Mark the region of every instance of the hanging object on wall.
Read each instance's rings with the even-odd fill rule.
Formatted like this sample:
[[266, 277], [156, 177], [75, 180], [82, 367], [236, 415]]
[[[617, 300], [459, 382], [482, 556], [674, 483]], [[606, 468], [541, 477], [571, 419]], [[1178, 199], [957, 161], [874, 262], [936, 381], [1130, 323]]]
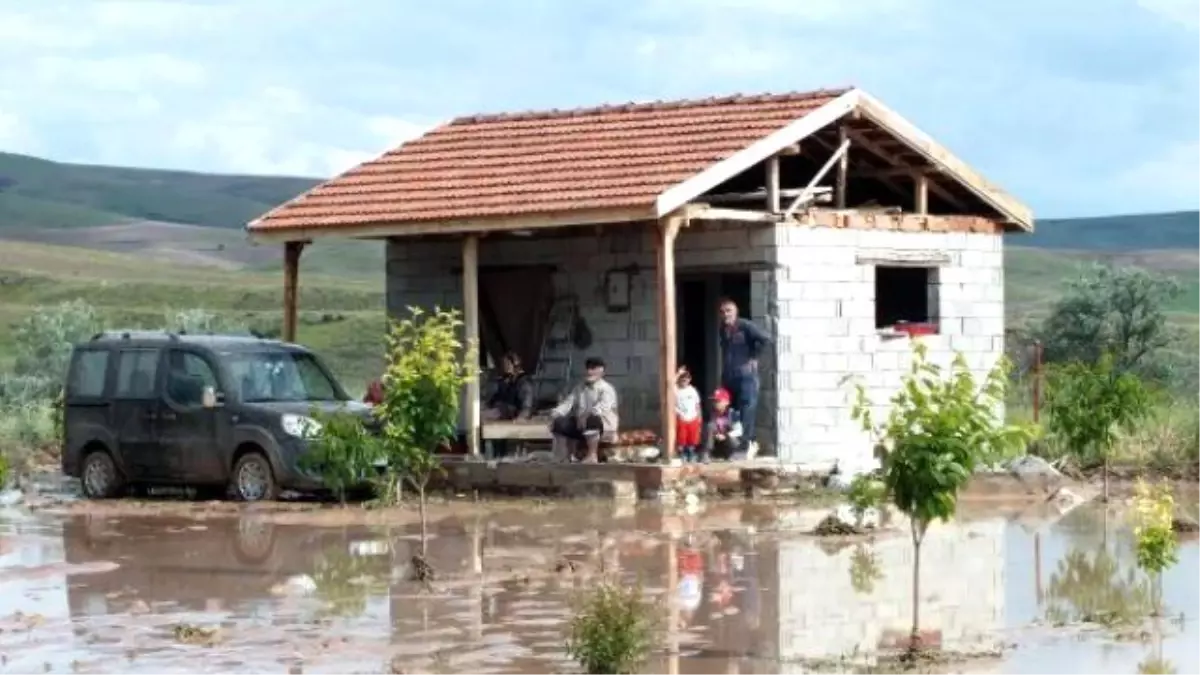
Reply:
[[604, 292], [606, 309], [610, 312], [624, 312], [629, 311], [631, 304], [631, 278], [633, 274], [633, 270], [629, 268], [609, 269], [605, 274]]

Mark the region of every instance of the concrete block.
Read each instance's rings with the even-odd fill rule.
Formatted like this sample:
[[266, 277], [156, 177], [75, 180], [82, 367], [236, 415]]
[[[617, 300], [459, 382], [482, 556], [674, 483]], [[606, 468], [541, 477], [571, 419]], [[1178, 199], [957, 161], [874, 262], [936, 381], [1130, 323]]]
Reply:
[[781, 312], [786, 312], [786, 316], [793, 318], [838, 318], [838, 302], [831, 300], [790, 300], [784, 306], [781, 302]]
[[622, 501], [636, 501], [638, 496], [637, 482], [630, 480], [583, 479], [571, 482], [563, 488], [564, 495], [573, 498], [595, 498]]
[[963, 319], [963, 334], [970, 336], [977, 336], [992, 337], [1004, 334], [1004, 319], [1002, 315], [1000, 316], [976, 317], [968, 317]]

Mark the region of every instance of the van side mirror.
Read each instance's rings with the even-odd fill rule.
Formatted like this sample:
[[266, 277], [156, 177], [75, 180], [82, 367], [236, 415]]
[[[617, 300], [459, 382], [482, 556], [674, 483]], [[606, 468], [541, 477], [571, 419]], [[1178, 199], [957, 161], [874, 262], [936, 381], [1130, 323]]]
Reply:
[[224, 397], [216, 391], [215, 387], [207, 386], [203, 388], [201, 404], [204, 409], [213, 409], [219, 407], [223, 402]]

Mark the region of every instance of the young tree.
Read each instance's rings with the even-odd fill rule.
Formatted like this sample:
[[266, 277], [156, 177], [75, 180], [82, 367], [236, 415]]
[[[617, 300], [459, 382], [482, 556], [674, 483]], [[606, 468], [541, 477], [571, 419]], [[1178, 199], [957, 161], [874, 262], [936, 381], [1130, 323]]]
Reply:
[[1170, 485], [1165, 483], [1152, 487], [1139, 479], [1135, 489], [1135, 529], [1137, 565], [1151, 576], [1153, 605], [1155, 617], [1162, 615], [1162, 572], [1178, 561], [1178, 541], [1173, 529], [1174, 501]]
[[1038, 331], [1045, 344], [1046, 360], [1053, 362], [1097, 362], [1105, 353], [1113, 356], [1115, 368], [1120, 371], [1136, 370], [1145, 374], [1154, 369], [1156, 352], [1172, 342], [1163, 307], [1182, 293], [1182, 287], [1175, 280], [1135, 266], [1113, 266], [1097, 264], [1086, 269], [1078, 278], [1069, 283], [1065, 293], [1056, 303]]
[[958, 494], [979, 466], [984, 466], [1021, 452], [1033, 437], [1032, 427], [1005, 424], [1002, 415], [1008, 364], [1002, 360], [980, 385], [959, 353], [948, 372], [927, 359], [927, 347], [918, 341], [914, 346], [911, 367], [897, 393], [890, 399], [890, 409], [885, 419], [877, 422], [872, 412], [873, 405], [862, 385], [857, 385], [852, 417], [885, 449], [882, 468], [885, 491], [898, 510], [909, 516], [914, 554], [910, 654], [920, 650], [919, 591], [921, 546], [929, 526], [935, 520], [949, 520], [956, 512]]
[[443, 469], [436, 451], [452, 441], [457, 436], [462, 387], [472, 378], [478, 377], [476, 362], [476, 345], [463, 343], [459, 335], [462, 324], [459, 311], [435, 309], [431, 314], [416, 308], [410, 308], [410, 317], [394, 322], [388, 335], [385, 374], [383, 378], [383, 401], [374, 409], [382, 423], [382, 444], [392, 471], [394, 492], [399, 493], [400, 481], [405, 481], [417, 491], [421, 520], [423, 554], [426, 537], [426, 489], [430, 480]]
[[1054, 367], [1049, 373], [1046, 402], [1048, 431], [1065, 443], [1070, 451], [1085, 459], [1099, 459], [1103, 465], [1103, 498], [1107, 502], [1109, 494], [1108, 464], [1110, 455], [1119, 429], [1131, 429], [1134, 424], [1148, 415], [1152, 407], [1149, 393], [1136, 375], [1117, 370], [1112, 356], [1105, 354], [1095, 363], [1073, 362]]
[[581, 596], [570, 624], [567, 653], [581, 665], [587, 674], [619, 673], [634, 673], [653, 649], [661, 626], [656, 620], [654, 605], [644, 596], [640, 585], [630, 586], [606, 580]]

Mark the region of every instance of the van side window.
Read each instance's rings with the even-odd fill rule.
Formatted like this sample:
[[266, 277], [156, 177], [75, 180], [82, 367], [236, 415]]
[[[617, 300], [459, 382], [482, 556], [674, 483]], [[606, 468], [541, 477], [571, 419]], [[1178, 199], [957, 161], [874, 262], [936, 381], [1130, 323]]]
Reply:
[[109, 355], [107, 350], [90, 349], [77, 351], [71, 365], [71, 370], [67, 386], [67, 397], [97, 398], [104, 396]]
[[117, 383], [115, 397], [122, 399], [152, 399], [155, 395], [155, 385], [160, 352], [156, 349], [122, 349], [119, 354]]
[[174, 350], [169, 353], [167, 384], [167, 395], [174, 404], [187, 407], [199, 407], [202, 403], [202, 396], [205, 387], [218, 388], [217, 378], [213, 369], [206, 359], [196, 353]]

